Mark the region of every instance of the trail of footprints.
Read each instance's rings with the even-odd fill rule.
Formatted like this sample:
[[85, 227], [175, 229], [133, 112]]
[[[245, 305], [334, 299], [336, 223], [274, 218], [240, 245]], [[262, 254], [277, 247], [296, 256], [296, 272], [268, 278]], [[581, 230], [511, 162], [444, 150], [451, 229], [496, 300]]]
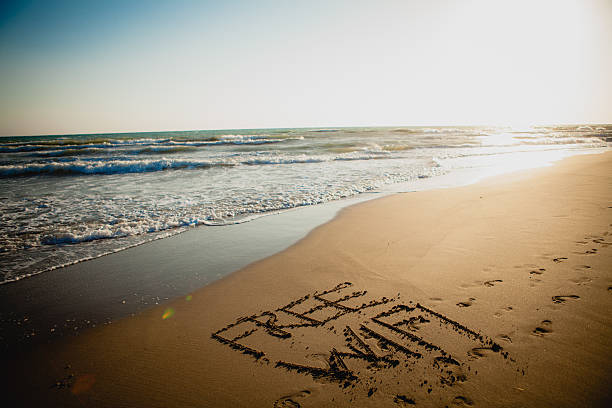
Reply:
[[[541, 337], [552, 332], [552, 321], [548, 320], [544, 320], [532, 330], [532, 334], [536, 336]], [[542, 282], [543, 275], [547, 272], [546, 268], [532, 267], [529, 273], [529, 278], [533, 283], [531, 285], [535, 283]], [[569, 300], [575, 300], [580, 299], [580, 296], [573, 294], [565, 294], [561, 295], [555, 295], [550, 298], [554, 304], [562, 304]], [[579, 285], [590, 283], [592, 281], [589, 277], [580, 276], [569, 280]], [[558, 257], [551, 260], [555, 265], [570, 260], [566, 257]], [[582, 271], [591, 269], [590, 265], [578, 265], [573, 268], [576, 271]]]
[[[580, 249], [573, 252], [575, 255], [586, 256], [598, 255], [600, 248], [592, 247], [597, 245], [602, 248], [606, 248], [612, 244], [610, 237], [610, 231], [606, 231], [600, 236], [594, 235], [585, 237], [584, 240], [576, 241], [579, 246], [587, 246], [587, 249]], [[576, 277], [568, 279], [577, 285], [588, 285], [594, 280], [586, 274], [592, 270], [591, 265], [579, 264], [572, 267], [572, 270], [579, 273]], [[537, 327], [533, 329], [532, 334], [540, 337], [544, 336], [552, 332], [552, 321], [548, 320], [543, 320]], [[580, 296], [573, 294], [561, 294], [552, 296], [551, 300], [555, 304], [560, 305], [570, 301], [579, 300]], [[546, 272], [546, 268], [536, 268], [529, 271], [529, 278], [536, 282], [542, 282], [541, 276]], [[568, 261], [569, 257], [558, 257], [552, 259], [553, 264], [558, 264]], [[612, 291], [612, 286], [608, 286], [608, 292]]]
[[[477, 281], [475, 285], [478, 286], [483, 285], [486, 287], [492, 287], [497, 285], [498, 284], [503, 282], [503, 280], [499, 279], [493, 279], [495, 280], [490, 280], [482, 282], [481, 281]], [[459, 307], [469, 307], [473, 305], [477, 298], [471, 297], [466, 300], [457, 303], [455, 304]], [[466, 285], [463, 287], [473, 287], [473, 285]]]
[[[599, 249], [609, 247], [612, 243], [612, 236], [608, 230], [601, 235], [595, 235], [587, 236], [582, 240], [575, 242], [581, 246], [587, 246], [587, 248], [574, 251], [574, 255], [589, 256], [598, 255]], [[590, 265], [583, 264], [579, 264], [572, 267], [572, 270], [580, 274], [568, 280], [579, 286], [587, 285], [593, 282], [593, 278], [587, 274], [593, 269]], [[542, 282], [546, 275], [548, 269], [535, 265], [518, 265], [517, 268], [529, 267], [529, 277], [532, 286]], [[567, 294], [563, 293], [552, 296], [551, 300], [553, 304], [560, 305], [580, 299], [580, 296], [570, 293]], [[540, 337], [552, 332], [552, 322], [549, 320], [543, 320], [537, 327], [532, 330], [532, 334]], [[561, 264], [570, 260], [567, 256], [559, 256], [551, 259], [553, 265]], [[462, 308], [471, 306], [476, 299], [472, 297], [467, 300], [459, 302], [455, 305]], [[495, 286], [503, 281], [500, 278], [483, 282], [483, 286], [490, 287]], [[508, 306], [502, 311], [495, 312], [494, 316], [500, 318], [504, 313], [513, 310], [512, 306]], [[512, 342], [510, 335], [502, 334], [497, 337], [508, 342]], [[612, 285], [608, 285], [607, 291], [612, 293]], [[463, 287], [471, 287], [469, 284]], [[490, 270], [490, 267], [484, 270]], [[602, 248], [594, 247], [598, 246]]]

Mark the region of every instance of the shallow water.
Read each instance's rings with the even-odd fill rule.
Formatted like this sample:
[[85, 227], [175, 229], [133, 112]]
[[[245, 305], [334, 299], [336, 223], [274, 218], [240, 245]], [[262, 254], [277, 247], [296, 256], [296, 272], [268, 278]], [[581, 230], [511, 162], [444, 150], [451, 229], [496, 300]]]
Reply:
[[337, 200], [372, 191], [418, 188], [425, 179], [429, 187], [463, 184], [481, 177], [541, 165], [568, 155], [608, 148], [612, 135], [612, 125], [543, 127], [519, 130], [506, 128], [478, 127], [337, 128], [329, 129], [277, 129], [141, 133], [0, 138], [0, 283], [4, 283], [176, 234], [196, 225], [221, 225], [243, 222], [271, 212]]

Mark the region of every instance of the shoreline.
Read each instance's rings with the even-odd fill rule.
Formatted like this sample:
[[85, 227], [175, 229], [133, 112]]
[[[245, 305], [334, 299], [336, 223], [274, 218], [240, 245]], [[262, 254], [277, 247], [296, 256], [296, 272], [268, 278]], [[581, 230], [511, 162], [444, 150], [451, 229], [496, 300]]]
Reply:
[[[5, 267], [0, 285], [13, 283], [38, 275], [117, 253], [128, 249], [189, 231], [191, 227], [222, 226], [237, 224], [272, 215], [301, 208], [298, 204], [293, 207], [260, 212], [248, 212], [229, 219], [222, 219], [218, 222], [205, 220], [198, 224], [158, 230], [149, 234], [139, 234], [89, 240], [88, 235], [78, 238], [73, 242], [41, 245], [36, 243], [29, 249], [5, 253]], [[595, 154], [609, 150], [609, 147], [587, 148], [575, 146], [567, 149], [547, 148], [535, 150], [520, 150], [497, 153], [486, 153], [471, 163], [464, 163], [456, 157], [449, 160], [443, 152], [441, 156], [431, 155], [432, 168], [442, 168], [441, 172], [433, 171], [428, 175], [421, 175], [408, 181], [393, 181], [371, 186], [372, 190], [360, 190], [349, 193], [349, 197], [339, 198], [307, 205], [325, 205], [335, 201], [359, 199], [373, 192], [395, 193], [407, 190], [412, 191], [459, 186], [473, 183], [484, 178], [526, 169], [546, 166], [569, 156], [581, 154]], [[59, 188], [56, 192], [49, 192], [53, 195], [63, 190]]]
[[120, 251], [53, 270], [0, 286], [0, 338], [2, 342], [0, 353], [28, 350], [42, 343], [61, 341], [63, 336], [79, 335], [85, 330], [132, 316], [201, 288], [250, 264], [279, 252], [307, 235], [313, 228], [331, 220], [340, 209], [358, 202], [375, 199], [380, 193], [369, 193], [364, 196], [286, 211], [270, 217], [260, 217], [246, 223], [227, 225], [219, 228], [211, 227], [197, 228], [159, 240], [155, 240]]
[[204, 226], [160, 239], [156, 239], [121, 250], [0, 285], [0, 325], [1, 353], [27, 350], [38, 344], [61, 340], [63, 335], [79, 335], [82, 331], [140, 313], [159, 304], [163, 304], [233, 273], [250, 264], [279, 252], [300, 240], [315, 228], [333, 219], [338, 212], [347, 207], [390, 195], [467, 186], [492, 178], [510, 176], [514, 173], [553, 165], [566, 157], [604, 153], [606, 149], [595, 153], [590, 150], [568, 151], [556, 151], [536, 164], [521, 162], [516, 168], [492, 167], [455, 170], [447, 174], [403, 183], [387, 185], [378, 190], [343, 199], [312, 206], [298, 207], [271, 214], [263, 214], [248, 222], [224, 225], [218, 230]]
[[612, 152], [599, 155], [575, 156], [550, 167], [488, 179], [469, 186], [389, 196], [343, 209], [332, 221], [318, 227], [294, 245], [179, 299], [105, 327], [98, 327], [40, 348], [7, 365], [8, 383], [26, 406], [44, 402], [48, 406], [333, 406], [442, 406], [446, 405], [525, 406], [606, 406], [612, 399], [610, 382], [612, 321], [610, 314], [612, 207]]

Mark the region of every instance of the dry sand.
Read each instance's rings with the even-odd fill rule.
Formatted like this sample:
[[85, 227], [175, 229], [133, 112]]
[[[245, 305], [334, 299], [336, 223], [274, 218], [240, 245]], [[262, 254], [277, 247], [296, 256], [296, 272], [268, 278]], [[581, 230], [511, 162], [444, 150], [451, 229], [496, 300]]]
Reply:
[[290, 248], [171, 303], [39, 349], [4, 365], [9, 393], [20, 402], [14, 406], [159, 407], [222, 407], [415, 406], [546, 407], [611, 406], [612, 344], [612, 153], [568, 158], [555, 166], [491, 179], [466, 187], [395, 195], [348, 208]]

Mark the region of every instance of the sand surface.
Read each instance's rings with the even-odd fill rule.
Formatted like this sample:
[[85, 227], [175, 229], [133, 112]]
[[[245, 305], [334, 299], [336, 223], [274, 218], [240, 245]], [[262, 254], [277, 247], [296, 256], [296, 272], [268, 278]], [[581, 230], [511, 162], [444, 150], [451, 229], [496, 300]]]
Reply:
[[395, 195], [350, 207], [285, 251], [255, 263], [186, 297], [111, 324], [41, 348], [3, 364], [9, 379], [3, 382], [21, 406], [130, 407], [356, 407], [413, 406], [549, 407], [610, 406], [612, 396], [612, 153], [572, 157], [554, 166], [491, 179], [466, 187]]
[[352, 199], [335, 201], [321, 205], [304, 207], [269, 216], [264, 216], [248, 222], [220, 227], [198, 227], [168, 238], [151, 242], [106, 256], [79, 263], [0, 286], [0, 361], [8, 354], [30, 350], [38, 344], [55, 341], [60, 337], [78, 335], [84, 330], [134, 315], [168, 300], [183, 296], [252, 263], [281, 251], [303, 238], [314, 228], [332, 219], [340, 209], [357, 202], [380, 197], [381, 193], [368, 193]]

